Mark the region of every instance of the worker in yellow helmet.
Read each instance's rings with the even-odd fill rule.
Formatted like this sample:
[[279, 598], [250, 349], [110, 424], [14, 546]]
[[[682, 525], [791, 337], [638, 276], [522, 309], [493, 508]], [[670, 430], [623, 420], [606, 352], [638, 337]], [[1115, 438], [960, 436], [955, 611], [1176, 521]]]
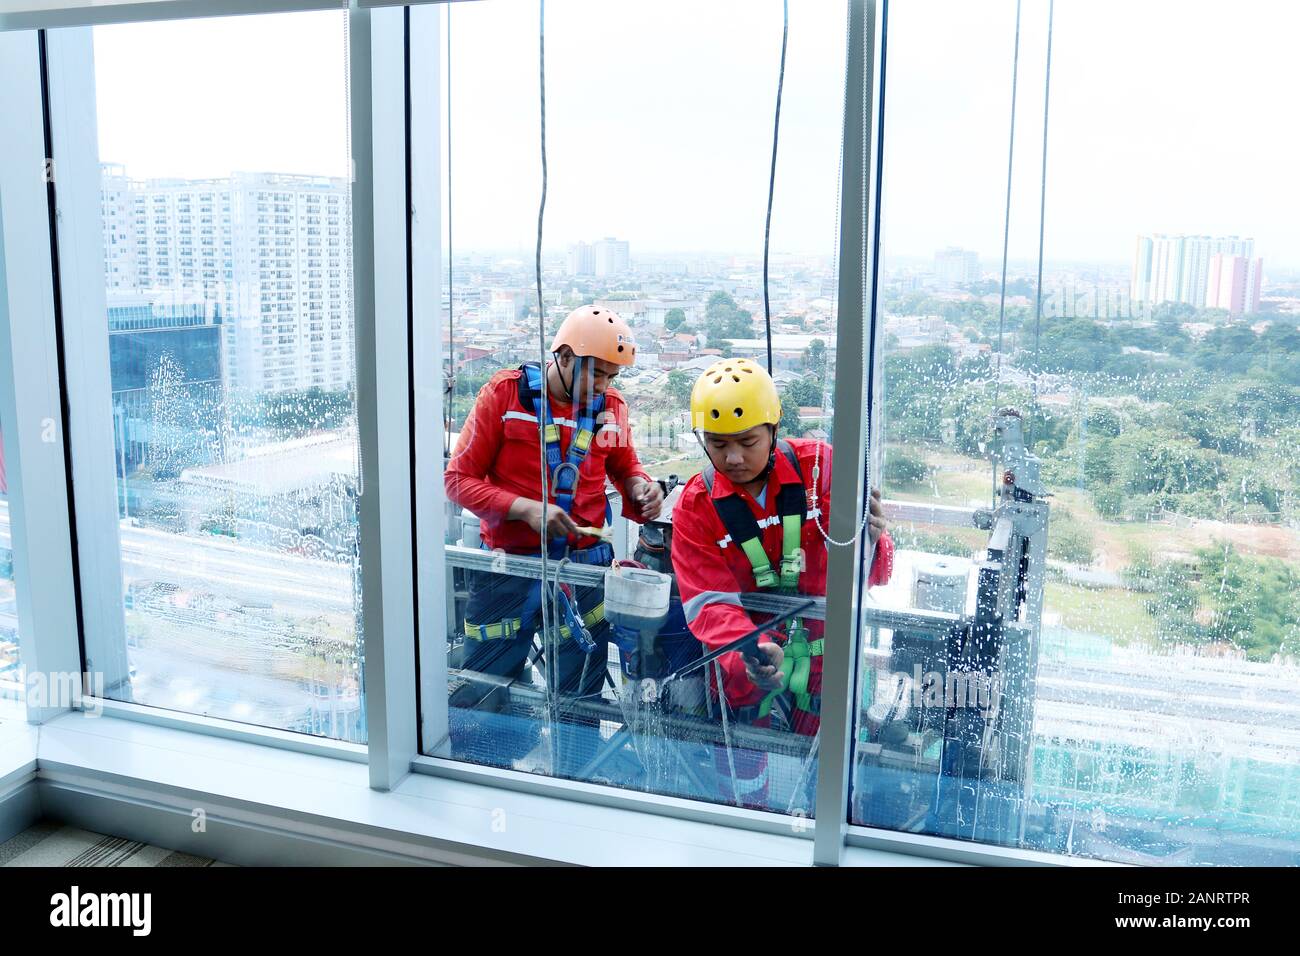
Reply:
[[[817, 439], [780, 438], [781, 401], [775, 383], [764, 368], [746, 357], [717, 361], [698, 378], [691, 395], [691, 424], [709, 459], [707, 468], [688, 482], [673, 512], [673, 564], [689, 628], [709, 652], [743, 637], [766, 617], [747, 612], [738, 600], [741, 592], [766, 591], [780, 594], [825, 595], [828, 551], [823, 531], [829, 516], [832, 446]], [[811, 736], [818, 730], [824, 622], [797, 618], [759, 640], [756, 657], [734, 652], [720, 658], [723, 686], [711, 689], [741, 721], [769, 727], [774, 709], [794, 732]], [[867, 583], [884, 584], [891, 575], [894, 548], [883, 519], [878, 491], [872, 491], [868, 526], [875, 557]], [[742, 803], [763, 808], [766, 800], [765, 761], [758, 757], [736, 768], [733, 784]]]

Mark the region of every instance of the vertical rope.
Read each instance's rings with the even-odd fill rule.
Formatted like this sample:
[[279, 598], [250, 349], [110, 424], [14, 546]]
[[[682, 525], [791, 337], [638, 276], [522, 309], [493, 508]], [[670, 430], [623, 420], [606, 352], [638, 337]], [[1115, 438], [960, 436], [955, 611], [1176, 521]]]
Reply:
[[[1000, 292], [997, 361], [995, 373], [993, 413], [997, 412], [999, 403], [1005, 319], [1006, 283], [1014, 151], [1019, 49], [1020, 45], [1021, 0], [1017, 0], [1013, 53], [1013, 61], [1006, 194]], [[992, 466], [993, 478], [993, 498], [996, 499], [998, 488], [996, 463]]]
[[771, 224], [774, 196], [775, 177], [778, 154], [779, 141], [780, 119], [788, 39], [789, 6], [787, 0], [783, 0], [783, 27], [772, 145], [772, 150], [763, 249], [763, 294], [766, 336], [767, 368], [769, 375], [773, 373], [772, 322], [769, 289], [769, 269]]
[[447, 110], [447, 214], [448, 244], [447, 272], [448, 302], [448, 377], [445, 392], [445, 457], [449, 458], [451, 453], [451, 435], [454, 429], [455, 365], [454, 332], [454, 289], [453, 164], [453, 87], [451, 22], [453, 5], [446, 5]]
[[1030, 418], [1026, 445], [1032, 449], [1034, 428], [1039, 416], [1037, 412], [1039, 388], [1039, 377], [1041, 373], [1040, 354], [1040, 340], [1042, 309], [1042, 287], [1045, 216], [1046, 177], [1048, 153], [1048, 125], [1050, 106], [1050, 82], [1052, 63], [1054, 0], [1049, 0], [1049, 13], [1044, 93], [1043, 130], [1040, 187], [1040, 222], [1038, 246], [1034, 336], [1034, 360], [1031, 384], [1034, 414]]
[[[549, 479], [546, 453], [545, 414], [538, 414], [539, 457], [541, 484], [541, 514], [540, 549], [542, 601], [541, 608], [548, 708], [551, 730], [550, 747], [553, 773], [558, 771], [558, 622], [552, 627], [551, 615], [546, 601], [548, 545], [546, 536], [549, 504]], [[545, 310], [542, 292], [542, 248], [548, 180], [546, 132], [545, 57], [545, 0], [539, 0], [539, 75], [540, 149], [542, 185], [539, 207], [535, 253], [535, 276], [538, 308], [541, 408], [545, 412], [549, 407], [547, 367]]]

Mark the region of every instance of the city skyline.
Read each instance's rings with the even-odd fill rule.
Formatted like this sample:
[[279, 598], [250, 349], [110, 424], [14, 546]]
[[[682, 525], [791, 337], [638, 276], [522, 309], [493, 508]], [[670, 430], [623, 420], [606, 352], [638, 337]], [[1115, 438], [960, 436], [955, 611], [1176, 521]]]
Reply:
[[[1276, 123], [1268, 71], [1300, 10], [1269, 8], [1270, 29], [1257, 29], [1264, 8], [1247, 4], [1222, 25], [1200, 4], [1089, 7], [1062, 1], [1055, 19], [1044, 258], [1053, 262], [1128, 260], [1132, 235], [1149, 232], [1253, 235], [1273, 270], [1300, 269], [1300, 237], [1293, 228], [1300, 198], [1288, 161], [1292, 134]], [[545, 239], [548, 250], [600, 235], [630, 236], [645, 251], [761, 252], [780, 28], [780, 4], [668, 4], [662, 11], [574, 1], [548, 11], [548, 141], [551, 176]], [[192, 177], [259, 168], [338, 176], [346, 167], [342, 15], [326, 12], [248, 18], [96, 28], [102, 158], [151, 175]], [[884, 255], [927, 256], [948, 244], [976, 251], [986, 263], [1002, 257], [1014, 4], [974, 10], [946, 1], [891, 6], [891, 75], [886, 106]], [[460, 4], [453, 14], [457, 246], [531, 250], [540, 190], [537, 133], [536, 21], [516, 4]], [[832, 254], [840, 125], [843, 19], [839, 5], [794, 3], [771, 247], [781, 254]], [[1032, 6], [1024, 12], [1009, 259], [1034, 258], [1037, 248], [1045, 13]], [[635, 50], [619, 40], [601, 61], [601, 84], [579, 69], [593, 38], [642, 37]], [[223, 75], [223, 84], [196, 96], [191, 84], [149, 84], [158, 69], [183, 75]], [[1205, 117], [1234, 115], [1234, 127], [1269, 136], [1265, 148], [1247, 149]], [[1215, 72], [1186, 71], [1189, 56], [1220, 62]], [[228, 71], [235, 49], [257, 69]], [[1233, 54], [1236, 35], [1250, 36], [1250, 56]], [[1142, 37], [1167, 34], [1179, 42], [1152, 47]], [[1101, 49], [1116, 69], [1094, 69]], [[604, 161], [591, 163], [593, 141]]]

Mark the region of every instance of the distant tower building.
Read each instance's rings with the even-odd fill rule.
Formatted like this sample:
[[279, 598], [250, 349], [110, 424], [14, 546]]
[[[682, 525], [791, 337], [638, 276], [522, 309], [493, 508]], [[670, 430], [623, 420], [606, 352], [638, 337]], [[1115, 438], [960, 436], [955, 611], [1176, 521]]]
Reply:
[[979, 259], [976, 252], [955, 247], [949, 247], [934, 253], [934, 270], [938, 284], [942, 288], [952, 288], [978, 281], [980, 277]]
[[140, 288], [137, 266], [139, 257], [137, 251], [139, 239], [138, 227], [142, 232], [145, 225], [143, 210], [138, 218], [134, 191], [122, 165], [104, 164], [102, 171], [101, 206], [105, 252], [105, 274], [107, 291], [134, 291]]
[[598, 276], [609, 276], [622, 274], [628, 272], [630, 267], [630, 259], [629, 242], [608, 237], [595, 242], [592, 246], [594, 262], [594, 273]]
[[1205, 303], [1207, 307], [1226, 309], [1233, 318], [1258, 311], [1262, 273], [1262, 260], [1237, 255], [1215, 254], [1210, 259]]
[[118, 292], [162, 293], [221, 305], [222, 367], [226, 387], [265, 392], [318, 388], [341, 390], [351, 385], [354, 323], [352, 313], [350, 210], [346, 179], [260, 173], [240, 173], [216, 180], [130, 180], [122, 166], [104, 165], [101, 183], [107, 289]]
[[223, 402], [222, 349], [222, 317], [219, 304], [195, 296], [190, 299], [163, 296], [151, 301], [151, 296], [120, 292], [107, 295], [107, 317], [117, 470], [120, 478], [151, 459], [174, 477], [182, 467], [207, 463], [218, 457]]
[[566, 274], [571, 276], [584, 275], [592, 275], [595, 271], [593, 248], [587, 242], [580, 242], [569, 245], [566, 261]]
[[1132, 276], [1131, 295], [1134, 302], [1165, 303], [1183, 303], [1199, 308], [1206, 306], [1212, 271], [1211, 262], [1217, 256], [1241, 257], [1248, 260], [1253, 259], [1253, 238], [1151, 234], [1138, 236]]

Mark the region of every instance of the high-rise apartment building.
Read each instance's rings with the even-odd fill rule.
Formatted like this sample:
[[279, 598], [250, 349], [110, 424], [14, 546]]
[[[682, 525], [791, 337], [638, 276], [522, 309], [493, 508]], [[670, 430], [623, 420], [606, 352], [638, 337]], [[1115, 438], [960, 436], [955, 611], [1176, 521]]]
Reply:
[[569, 246], [566, 259], [566, 274], [573, 276], [594, 274], [595, 268], [593, 249], [591, 245], [585, 242], [580, 241]]
[[1206, 307], [1226, 309], [1232, 317], [1258, 311], [1262, 276], [1262, 260], [1235, 255], [1215, 254], [1210, 261], [1206, 301]]
[[607, 237], [592, 244], [594, 272], [596, 276], [609, 276], [622, 274], [628, 272], [630, 267], [630, 247], [628, 241]]
[[[1254, 243], [1252, 238], [1152, 234], [1138, 236], [1133, 269], [1131, 292], [1133, 301], [1153, 303], [1184, 303], [1200, 308], [1207, 307], [1209, 298], [1219, 296], [1219, 280], [1213, 275], [1212, 262], [1216, 257], [1240, 258], [1253, 263], [1250, 267], [1257, 285], [1261, 264], [1260, 260], [1254, 258]], [[1215, 282], [1215, 293], [1210, 292], [1211, 282]]]
[[259, 391], [284, 391], [318, 387], [332, 391], [349, 387], [352, 377], [353, 338], [349, 193], [344, 179], [263, 173], [236, 173], [228, 178], [207, 180], [131, 180], [121, 166], [104, 166], [102, 188], [106, 281], [108, 290], [196, 295], [221, 305], [223, 316], [222, 362], [226, 388]]
[[942, 288], [950, 288], [979, 281], [980, 275], [979, 261], [977, 252], [954, 247], [949, 247], [934, 253], [934, 271], [938, 285]]

